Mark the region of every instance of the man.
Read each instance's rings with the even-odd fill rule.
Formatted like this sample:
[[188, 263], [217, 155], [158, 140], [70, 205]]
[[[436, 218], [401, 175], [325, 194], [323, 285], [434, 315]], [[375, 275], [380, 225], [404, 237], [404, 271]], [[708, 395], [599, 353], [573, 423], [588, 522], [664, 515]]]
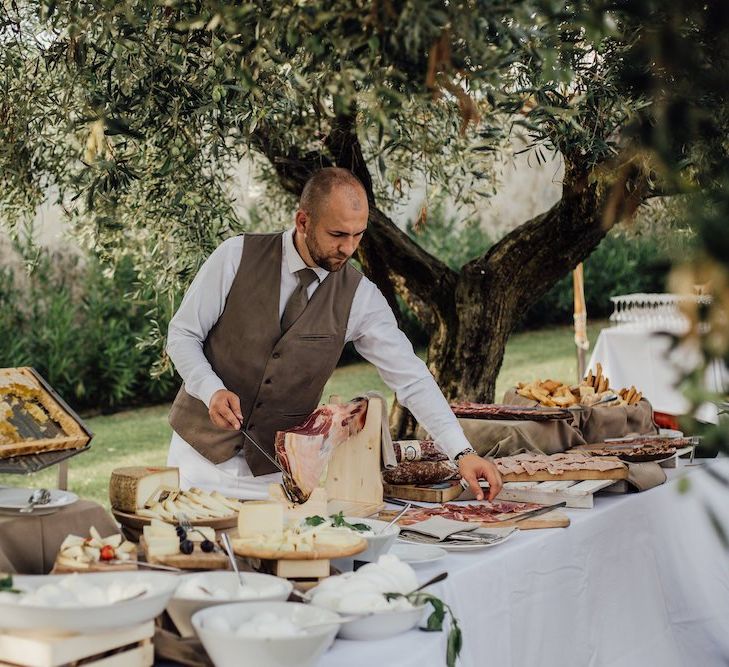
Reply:
[[328, 168], [316, 172], [304, 186], [293, 230], [276, 234], [247, 234], [228, 239], [215, 250], [197, 274], [169, 326], [167, 350], [184, 383], [173, 404], [169, 418], [174, 431], [167, 464], [179, 467], [183, 487], [200, 486], [243, 498], [266, 498], [268, 482], [280, 480], [274, 465], [238, 432], [242, 427], [272, 456], [275, 432], [297, 425], [318, 406], [323, 388], [335, 367], [345, 343], [352, 340], [359, 353], [377, 367], [380, 375], [451, 459], [458, 461], [460, 472], [479, 499], [484, 498], [477, 479], [489, 480], [491, 500], [501, 488], [501, 479], [493, 463], [476, 455], [426, 366], [414, 353], [380, 290], [349, 263], [367, 228], [368, 204], [365, 190], [357, 178], [346, 169]]

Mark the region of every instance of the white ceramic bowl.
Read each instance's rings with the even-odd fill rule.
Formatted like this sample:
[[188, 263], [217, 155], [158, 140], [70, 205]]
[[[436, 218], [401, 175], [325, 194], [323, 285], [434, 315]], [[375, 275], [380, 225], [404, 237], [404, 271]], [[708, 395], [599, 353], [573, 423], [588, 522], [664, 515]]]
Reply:
[[99, 586], [108, 586], [114, 582], [128, 584], [140, 582], [148, 585], [150, 590], [141, 597], [100, 606], [74, 607], [34, 606], [17, 604], [0, 595], [0, 628], [12, 630], [23, 630], [30, 629], [52, 633], [69, 632], [83, 634], [91, 634], [107, 630], [132, 626], [154, 619], [164, 610], [178, 583], [177, 577], [172, 574], [157, 572], [118, 571], [111, 573], [88, 573], [76, 575], [13, 575], [14, 587], [23, 590], [32, 590], [46, 584], [56, 583], [67, 577], [78, 576], [83, 582]]
[[363, 640], [377, 640], [392, 637], [408, 631], [417, 626], [423, 617], [424, 610], [426, 605], [421, 605], [410, 609], [387, 611], [364, 615], [360, 618], [342, 624], [339, 634], [342, 639]]
[[[338, 614], [328, 610], [293, 602], [241, 602], [205, 608], [192, 616], [192, 624], [204, 647], [216, 667], [239, 667], [243, 662], [258, 667], [312, 667], [331, 645], [340, 627]], [[236, 636], [235, 630], [239, 625], [265, 610], [305, 624], [331, 620], [331, 624], [319, 625], [308, 630], [305, 636], [271, 639]], [[223, 616], [232, 631], [221, 631], [210, 625], [210, 621], [217, 615]]]
[[[390, 526], [382, 535], [377, 534], [371, 535], [361, 534], [362, 538], [366, 540], [368, 545], [366, 550], [351, 557], [338, 559], [334, 559], [332, 563], [334, 567], [343, 572], [352, 570], [354, 560], [366, 562], [376, 562], [380, 556], [389, 552], [398, 536], [401, 528], [397, 525]], [[362, 523], [371, 526], [373, 533], [376, 533], [387, 525], [388, 522], [370, 518], [350, 517], [344, 517], [348, 523]]]
[[[246, 586], [250, 588], [255, 595], [233, 599], [223, 600], [211, 598], [189, 598], [181, 595], [179, 585], [166, 609], [182, 637], [193, 637], [195, 632], [191, 622], [192, 615], [198, 611], [205, 608], [242, 601], [283, 601], [287, 600], [293, 588], [293, 584], [285, 579], [266, 574], [245, 572], [242, 576]], [[212, 591], [221, 588], [235, 590], [238, 584], [238, 578], [235, 572], [219, 571], [184, 575], [178, 578], [180, 585], [192, 579], [200, 578], [206, 588]]]

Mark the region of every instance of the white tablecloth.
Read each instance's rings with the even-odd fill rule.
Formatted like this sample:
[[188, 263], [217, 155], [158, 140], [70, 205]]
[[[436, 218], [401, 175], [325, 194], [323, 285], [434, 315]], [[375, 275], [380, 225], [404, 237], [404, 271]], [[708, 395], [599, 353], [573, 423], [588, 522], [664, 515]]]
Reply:
[[[446, 569], [450, 578], [432, 589], [453, 607], [464, 631], [461, 666], [533, 667], [643, 667], [716, 666], [729, 664], [729, 558], [707, 516], [707, 504], [729, 528], [729, 488], [723, 488], [700, 467], [688, 467], [669, 472], [669, 483], [641, 494], [597, 498], [595, 508], [588, 510], [568, 510], [573, 525], [566, 529], [522, 531], [502, 545], [477, 552], [451, 554], [440, 562], [418, 568], [421, 581]], [[320, 667], [440, 667], [445, 664], [445, 635], [414, 631], [389, 640], [369, 643], [338, 640], [320, 662]], [[709, 463], [729, 477], [729, 459]], [[680, 493], [678, 480], [685, 475], [691, 483], [689, 493]]]
[[[602, 364], [604, 374], [609, 378], [611, 387], [617, 389], [624, 387], [636, 386], [652, 404], [655, 410], [675, 415], [685, 414], [689, 409], [689, 402], [675, 386], [681, 375], [679, 368], [689, 371], [698, 365], [700, 358], [697, 351], [689, 346], [683, 345], [668, 354], [671, 342], [667, 336], [657, 334], [649, 329], [628, 325], [603, 329], [598, 336], [588, 367], [594, 371], [598, 362]], [[725, 367], [714, 362], [705, 376], [705, 386], [710, 390], [716, 392], [722, 391], [728, 380]], [[715, 406], [708, 404], [700, 408], [697, 418], [712, 423], [717, 422], [717, 411]]]

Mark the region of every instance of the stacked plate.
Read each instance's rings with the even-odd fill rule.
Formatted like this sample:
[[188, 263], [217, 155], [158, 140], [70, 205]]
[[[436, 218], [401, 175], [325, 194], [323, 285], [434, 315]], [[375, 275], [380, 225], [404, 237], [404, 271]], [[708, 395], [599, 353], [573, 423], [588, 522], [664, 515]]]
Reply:
[[62, 508], [72, 504], [78, 500], [78, 496], [72, 492], [55, 489], [50, 490], [50, 501], [42, 505], [37, 505], [33, 507], [32, 512], [25, 513], [21, 513], [20, 510], [28, 506], [30, 497], [36, 489], [30, 488], [2, 487], [0, 490], [0, 513], [6, 515], [33, 516], [52, 514]]

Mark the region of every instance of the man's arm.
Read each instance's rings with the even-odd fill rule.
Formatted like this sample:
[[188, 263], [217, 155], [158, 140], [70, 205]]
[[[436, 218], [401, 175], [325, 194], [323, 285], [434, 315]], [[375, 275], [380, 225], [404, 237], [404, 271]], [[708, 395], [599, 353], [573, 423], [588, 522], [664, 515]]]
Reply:
[[[364, 277], [355, 294], [347, 334], [347, 340], [352, 340], [358, 352], [376, 366], [383, 380], [396, 394], [398, 399], [416, 418], [433, 437], [441, 450], [452, 459], [470, 448], [470, 443], [424, 362], [416, 356], [409, 340], [398, 327], [393, 313], [379, 289]], [[458, 463], [462, 477], [466, 480], [478, 499], [482, 498], [483, 494], [478, 484], [478, 478], [488, 479], [490, 487], [489, 499], [493, 499], [501, 489], [501, 478], [493, 463], [474, 454], [467, 454], [460, 457]]]
[[212, 422], [223, 428], [238, 428], [242, 418], [239, 399], [234, 393], [227, 391], [222, 381], [212, 368], [203, 351], [203, 344], [209, 332], [221, 316], [226, 300], [239, 266], [242, 253], [244, 236], [237, 236], [224, 241], [204, 263], [188, 289], [178, 310], [170, 321], [166, 349], [189, 394], [205, 403], [209, 410]]

